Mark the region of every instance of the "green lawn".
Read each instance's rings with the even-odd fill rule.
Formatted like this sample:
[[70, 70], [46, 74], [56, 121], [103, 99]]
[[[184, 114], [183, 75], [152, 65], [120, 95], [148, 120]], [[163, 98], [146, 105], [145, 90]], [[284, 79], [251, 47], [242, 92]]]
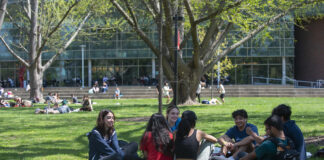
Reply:
[[[67, 114], [49, 115], [35, 115], [34, 111], [36, 107], [43, 108], [44, 105], [40, 105], [30, 108], [0, 108], [0, 159], [73, 159], [88, 159], [88, 141], [85, 135], [88, 132], [94, 127], [98, 113], [101, 109], [108, 108], [114, 111], [117, 118], [116, 127], [119, 139], [138, 142], [145, 128], [146, 122], [127, 121], [121, 120], [125, 118], [142, 117], [148, 117], [153, 113], [157, 111], [157, 99], [123, 99], [121, 100], [93, 100], [98, 103], [94, 105], [95, 112], [83, 112]], [[249, 115], [249, 122], [257, 125], [261, 134], [264, 134], [264, 130], [263, 121], [270, 115], [272, 108], [282, 103], [289, 104], [292, 108], [293, 113], [292, 117], [300, 127], [303, 132], [305, 137], [324, 135], [324, 98], [226, 98], [226, 104], [220, 105], [180, 106], [181, 111], [187, 110], [191, 110], [195, 111], [198, 117], [197, 128], [202, 130], [217, 137], [224, 133], [227, 129], [233, 125], [231, 114], [234, 110], [243, 108], [247, 110]], [[308, 146], [309, 151], [314, 152], [320, 146]], [[71, 106], [75, 108], [79, 107], [75, 105]]]

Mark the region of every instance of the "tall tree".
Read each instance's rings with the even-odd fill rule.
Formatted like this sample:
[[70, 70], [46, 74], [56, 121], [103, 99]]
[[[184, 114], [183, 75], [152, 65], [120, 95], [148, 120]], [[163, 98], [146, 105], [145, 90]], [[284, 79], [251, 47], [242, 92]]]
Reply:
[[[27, 0], [20, 3], [22, 4], [16, 4], [8, 14], [10, 21], [15, 25], [18, 30], [17, 32], [21, 38], [19, 39], [18, 44], [11, 43], [7, 43], [4, 36], [0, 36], [1, 40], [11, 54], [23, 64], [29, 70], [30, 76], [30, 83], [31, 89], [30, 96], [31, 98], [35, 97], [42, 98], [43, 96], [41, 90], [43, 83], [44, 72], [51, 66], [57, 57], [65, 51], [76, 37], [89, 17], [91, 13], [86, 11], [88, 11], [86, 7], [87, 2], [80, 0], [73, 0], [69, 1], [63, 0], [49, 1]], [[49, 51], [54, 52], [52, 56], [46, 61], [42, 61], [42, 57], [44, 54], [48, 54]], [[21, 52], [25, 52], [22, 55]]]
[[[163, 66], [164, 74], [169, 81], [174, 82], [175, 78], [174, 73], [175, 59], [173, 55], [175, 49], [173, 35], [174, 18], [176, 14], [185, 17], [185, 21], [179, 23], [180, 33], [183, 40], [180, 45], [180, 49], [184, 48], [190, 38], [192, 41], [193, 52], [192, 59], [187, 63], [181, 55], [177, 55], [178, 67], [178, 93], [177, 102], [180, 104], [190, 104], [195, 103], [195, 94], [200, 78], [207, 72], [222, 58], [256, 35], [270, 25], [289, 13], [293, 13], [294, 10], [305, 8], [309, 6], [315, 6], [319, 3], [323, 3], [323, 0], [266, 0], [207, 0], [203, 1], [189, 0], [163, 0], [163, 43], [164, 47], [162, 53], [145, 32], [144, 26], [148, 25], [143, 23], [143, 17], [149, 22], [155, 23], [159, 32], [160, 12], [160, 0], [138, 0], [134, 1], [126, 0], [109, 0], [140, 38], [144, 41], [156, 56], [163, 55]], [[175, 88], [175, 83], [171, 83], [172, 88]]]
[[0, 31], [4, 20], [4, 19], [6, 11], [8, 0], [1, 0], [0, 7]]

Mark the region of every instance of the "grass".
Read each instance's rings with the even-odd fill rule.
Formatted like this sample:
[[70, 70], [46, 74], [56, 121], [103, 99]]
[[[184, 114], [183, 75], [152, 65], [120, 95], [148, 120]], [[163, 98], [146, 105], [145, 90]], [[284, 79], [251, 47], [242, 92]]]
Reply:
[[[98, 103], [94, 105], [95, 112], [83, 112], [67, 114], [49, 115], [34, 115], [35, 108], [43, 108], [44, 104], [29, 108], [0, 108], [0, 159], [62, 159], [66, 160], [84, 159], [88, 159], [88, 141], [85, 135], [88, 132], [94, 127], [98, 113], [101, 109], [108, 108], [114, 111], [117, 118], [116, 127], [119, 139], [138, 142], [145, 129], [146, 122], [128, 121], [123, 121], [120, 119], [138, 117], [149, 117], [153, 113], [157, 112], [157, 99], [133, 99], [111, 100], [93, 100]], [[226, 98], [226, 104], [220, 105], [180, 106], [181, 111], [187, 110], [191, 110], [195, 111], [198, 117], [197, 128], [202, 130], [217, 137], [223, 134], [227, 129], [233, 125], [231, 114], [234, 110], [243, 108], [248, 111], [249, 117], [249, 122], [257, 125], [261, 134], [264, 134], [264, 130], [263, 121], [270, 115], [272, 108], [282, 103], [290, 105], [293, 113], [292, 117], [303, 131], [305, 137], [317, 136], [324, 135], [324, 98]], [[307, 146], [308, 151], [314, 152], [319, 148], [324, 146]], [[70, 105], [76, 109], [80, 106], [74, 105]], [[165, 105], [163, 111], [165, 114]]]

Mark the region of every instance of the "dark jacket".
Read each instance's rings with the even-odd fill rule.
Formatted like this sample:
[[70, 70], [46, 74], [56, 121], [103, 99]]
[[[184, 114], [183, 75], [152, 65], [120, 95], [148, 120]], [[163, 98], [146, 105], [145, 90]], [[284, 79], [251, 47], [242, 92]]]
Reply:
[[306, 158], [306, 148], [304, 138], [302, 133], [300, 129], [295, 123], [295, 121], [291, 120], [290, 120], [284, 123], [284, 129], [283, 129], [286, 136], [290, 138], [294, 143], [294, 145], [296, 149], [300, 154], [299, 160], [305, 160]]
[[92, 131], [87, 134], [89, 141], [89, 160], [96, 160], [101, 158], [107, 156], [115, 160], [122, 160], [124, 156], [124, 153], [119, 146], [116, 132], [114, 131], [112, 135], [109, 139], [105, 140], [104, 138], [96, 128], [95, 127]]

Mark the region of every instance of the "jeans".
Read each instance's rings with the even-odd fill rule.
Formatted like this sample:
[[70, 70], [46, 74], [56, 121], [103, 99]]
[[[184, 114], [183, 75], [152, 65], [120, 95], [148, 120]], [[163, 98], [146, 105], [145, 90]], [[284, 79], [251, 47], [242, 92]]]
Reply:
[[200, 146], [198, 153], [197, 160], [208, 160], [212, 152], [214, 146], [213, 143], [212, 143], [208, 141], [204, 140]]

